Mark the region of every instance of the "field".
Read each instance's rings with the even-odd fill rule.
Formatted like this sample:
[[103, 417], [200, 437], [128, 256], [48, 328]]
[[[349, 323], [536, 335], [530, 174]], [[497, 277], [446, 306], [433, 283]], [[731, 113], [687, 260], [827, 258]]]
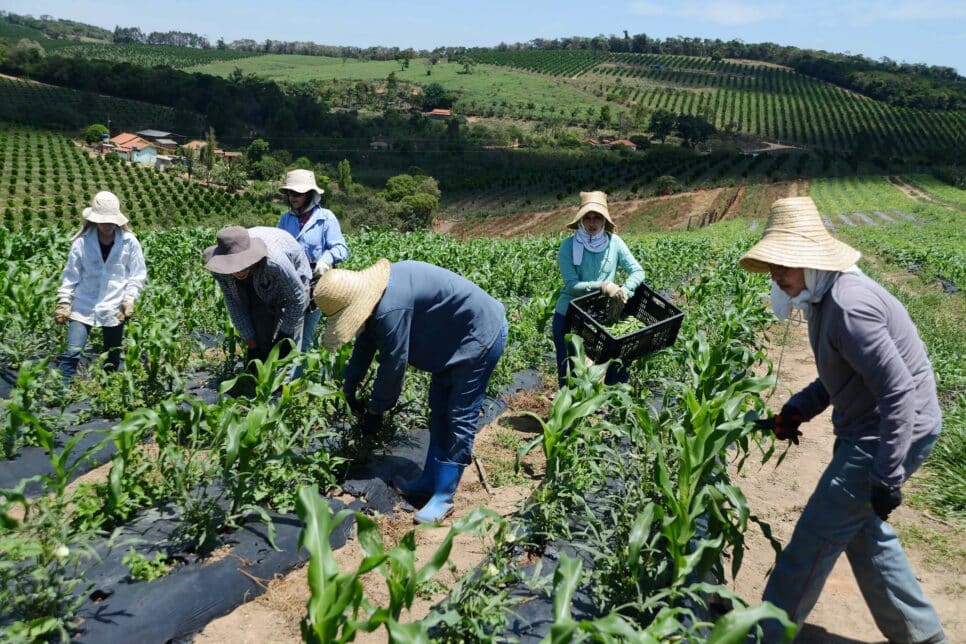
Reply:
[[49, 41], [54, 47], [47, 45], [53, 55], [78, 58], [125, 62], [145, 67], [152, 67], [161, 65], [179, 69], [219, 61], [229, 61], [257, 57], [261, 54], [253, 52], [213, 49], [202, 49], [162, 45], [83, 43], [67, 41]]

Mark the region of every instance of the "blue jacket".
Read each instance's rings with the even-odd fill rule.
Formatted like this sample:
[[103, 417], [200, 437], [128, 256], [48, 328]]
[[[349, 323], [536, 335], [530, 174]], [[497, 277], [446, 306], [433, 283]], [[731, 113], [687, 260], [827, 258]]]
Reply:
[[356, 391], [377, 351], [379, 364], [368, 409], [380, 414], [395, 405], [401, 392], [407, 365], [436, 374], [462, 362], [480, 359], [496, 340], [506, 323], [504, 306], [474, 283], [448, 270], [419, 261], [402, 261], [391, 265], [389, 282], [380, 300], [356, 340], [353, 352], [345, 370], [344, 391], [348, 394]]
[[584, 251], [582, 262], [579, 266], [573, 264], [573, 250], [574, 236], [569, 236], [563, 241], [558, 252], [558, 266], [564, 280], [554, 312], [565, 315], [572, 299], [599, 289], [603, 281], [614, 281], [618, 267], [627, 273], [626, 280], [622, 286], [627, 295], [632, 296], [645, 277], [643, 269], [633, 256], [624, 241], [615, 233], [609, 233], [610, 240], [606, 248], [599, 252]]
[[290, 233], [302, 246], [313, 269], [320, 260], [326, 262], [333, 267], [342, 262], [348, 257], [349, 253], [339, 222], [334, 213], [319, 206], [315, 206], [311, 215], [304, 227], [300, 226], [298, 216], [291, 211], [286, 213], [280, 218], [277, 227]]

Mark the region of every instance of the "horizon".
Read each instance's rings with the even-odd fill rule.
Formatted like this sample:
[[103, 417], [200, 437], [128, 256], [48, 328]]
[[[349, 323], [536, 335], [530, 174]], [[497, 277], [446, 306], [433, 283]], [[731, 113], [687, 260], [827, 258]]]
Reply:
[[[350, 6], [318, 7], [305, 0], [283, 0], [267, 5], [249, 0], [193, 3], [177, 0], [160, 5], [137, 0], [125, 3], [120, 0], [67, 2], [63, 0], [5, 1], [4, 11], [38, 18], [43, 15], [89, 24], [112, 31], [116, 27], [138, 27], [144, 32], [184, 31], [204, 36], [212, 42], [241, 40], [308, 41], [327, 46], [373, 47], [378, 46], [431, 50], [438, 47], [494, 47], [502, 43], [527, 43], [534, 40], [621, 34], [646, 34], [651, 38], [687, 37], [774, 44], [914, 64], [951, 67], [961, 76], [966, 68], [966, 4], [943, 0], [920, 2], [854, 2], [845, 7], [827, 0], [804, 6], [755, 0], [707, 0], [668, 3], [639, 0], [601, 2], [589, 16], [586, 7], [569, 0], [553, 3], [542, 0], [523, 6], [503, 0], [491, 1], [484, 10], [432, 0], [405, 5], [379, 0], [371, 0]], [[305, 16], [321, 10], [324, 14], [318, 27]], [[512, 24], [505, 21], [506, 14], [514, 17]], [[814, 27], [803, 32], [802, 23]]]

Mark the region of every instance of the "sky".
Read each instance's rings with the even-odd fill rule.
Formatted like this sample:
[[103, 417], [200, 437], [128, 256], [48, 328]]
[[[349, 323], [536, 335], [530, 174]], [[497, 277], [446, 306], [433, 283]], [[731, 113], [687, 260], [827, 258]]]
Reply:
[[492, 0], [470, 3], [453, 0], [359, 0], [332, 2], [301, 0], [1, 0], [0, 9], [15, 13], [71, 19], [111, 29], [117, 26], [138, 26], [144, 31], [187, 31], [206, 36], [213, 42], [222, 36], [227, 42], [236, 39], [310, 41], [330, 45], [372, 46], [377, 45], [430, 49], [445, 45], [490, 46], [542, 38], [644, 33], [653, 38], [680, 36], [773, 43], [915, 63], [949, 66], [966, 76], [966, 0], [772, 0], [599, 0], [594, 3], [565, 0]]

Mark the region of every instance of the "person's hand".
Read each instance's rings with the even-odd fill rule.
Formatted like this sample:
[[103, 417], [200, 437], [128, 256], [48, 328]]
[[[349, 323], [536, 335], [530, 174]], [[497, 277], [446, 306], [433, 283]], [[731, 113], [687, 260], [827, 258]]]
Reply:
[[375, 434], [382, 430], [383, 424], [383, 415], [379, 413], [375, 413], [367, 411], [363, 414], [362, 424], [362, 428], [365, 434]]
[[116, 316], [119, 322], [124, 322], [133, 316], [134, 308], [134, 304], [132, 300], [128, 299], [124, 299], [121, 303], [120, 308]]
[[58, 303], [55, 309], [54, 317], [56, 324], [65, 324], [69, 320], [71, 311], [71, 302], [63, 301]]
[[799, 438], [802, 434], [799, 427], [804, 420], [800, 412], [794, 407], [787, 404], [782, 408], [780, 413], [769, 418], [760, 419], [756, 421], [756, 427], [762, 431], [771, 431], [779, 440], [788, 440], [791, 444], [799, 445]]
[[888, 486], [877, 483], [872, 483], [870, 500], [874, 513], [883, 521], [887, 521], [892, 511], [896, 509], [902, 502], [901, 486]]
[[276, 335], [272, 342], [272, 346], [278, 346], [278, 359], [282, 359], [288, 356], [294, 347], [294, 339], [292, 335], [279, 331]]
[[616, 299], [623, 297], [625, 302], [626, 302], [627, 297], [622, 288], [613, 282], [609, 281], [603, 281], [599, 288], [600, 292], [611, 298]]
[[314, 276], [317, 278], [321, 277], [326, 272], [332, 268], [332, 265], [324, 261], [320, 261], [316, 263], [314, 270]]
[[365, 403], [357, 398], [354, 391], [345, 394], [346, 401], [353, 415], [359, 423], [362, 421], [365, 414]]

